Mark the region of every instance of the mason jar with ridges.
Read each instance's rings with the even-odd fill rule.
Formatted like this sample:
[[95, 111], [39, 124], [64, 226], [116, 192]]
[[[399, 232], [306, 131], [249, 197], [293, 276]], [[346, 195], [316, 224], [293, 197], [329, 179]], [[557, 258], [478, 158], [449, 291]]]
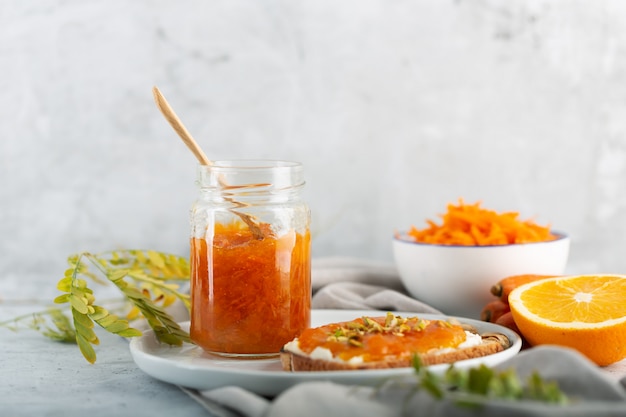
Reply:
[[192, 340], [207, 352], [224, 356], [245, 357], [265, 357], [278, 355], [281, 347], [310, 325], [311, 294], [310, 265], [310, 210], [301, 197], [304, 181], [302, 165], [296, 162], [242, 160], [238, 161], [217, 161], [207, 166], [199, 166], [197, 183], [200, 193], [191, 210], [191, 323], [190, 332]]

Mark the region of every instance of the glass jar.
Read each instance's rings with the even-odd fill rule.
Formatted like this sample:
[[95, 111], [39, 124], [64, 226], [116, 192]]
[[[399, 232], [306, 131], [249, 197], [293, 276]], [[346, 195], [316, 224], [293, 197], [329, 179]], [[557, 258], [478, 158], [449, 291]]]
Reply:
[[197, 183], [201, 192], [191, 211], [191, 320], [190, 335], [192, 340], [207, 352], [224, 356], [247, 357], [265, 357], [278, 355], [282, 346], [310, 326], [311, 293], [310, 264], [310, 210], [300, 195], [304, 185], [302, 164], [296, 162], [239, 160], [241, 161], [217, 161], [208, 166], [199, 166]]

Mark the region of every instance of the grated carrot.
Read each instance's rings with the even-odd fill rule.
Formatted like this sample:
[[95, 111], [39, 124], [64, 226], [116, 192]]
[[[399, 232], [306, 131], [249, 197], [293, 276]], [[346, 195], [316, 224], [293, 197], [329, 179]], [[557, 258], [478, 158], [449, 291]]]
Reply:
[[465, 204], [461, 198], [458, 205], [448, 204], [447, 213], [440, 215], [444, 221], [440, 226], [431, 220], [427, 220], [428, 227], [418, 230], [415, 226], [411, 227], [407, 234], [417, 242], [448, 245], [477, 246], [483, 246], [528, 243], [554, 240], [558, 237], [551, 233], [549, 226], [540, 226], [529, 220], [522, 221], [518, 219], [520, 213], [514, 212], [508, 212], [500, 213], [480, 207], [480, 202], [472, 204]]

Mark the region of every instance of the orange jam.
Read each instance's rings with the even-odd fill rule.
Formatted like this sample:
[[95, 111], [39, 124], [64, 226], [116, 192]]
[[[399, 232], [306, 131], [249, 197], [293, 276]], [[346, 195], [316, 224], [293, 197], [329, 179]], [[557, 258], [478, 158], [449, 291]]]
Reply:
[[386, 317], [363, 317], [350, 322], [336, 323], [306, 330], [298, 337], [299, 347], [304, 353], [309, 354], [317, 347], [325, 348], [331, 351], [334, 357], [347, 361], [354, 357], [362, 356], [364, 362], [382, 361], [387, 357], [401, 358], [427, 352], [432, 349], [454, 348], [466, 340], [466, 334], [463, 328], [445, 321], [437, 320], [423, 320], [416, 317], [404, 318], [388, 313]]
[[280, 237], [274, 236], [268, 224], [260, 224], [265, 236], [262, 240], [256, 239], [245, 225], [238, 223], [216, 224], [211, 246], [206, 243], [209, 238], [191, 238], [191, 323], [190, 334], [193, 341], [208, 352], [231, 355], [258, 355], [277, 354], [284, 344], [295, 337], [310, 325], [311, 285], [310, 280], [310, 236], [308, 232], [301, 234], [292, 231]]

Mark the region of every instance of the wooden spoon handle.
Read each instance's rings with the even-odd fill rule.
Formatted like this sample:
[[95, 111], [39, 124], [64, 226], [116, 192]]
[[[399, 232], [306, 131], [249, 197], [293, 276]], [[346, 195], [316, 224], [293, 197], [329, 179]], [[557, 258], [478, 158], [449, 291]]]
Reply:
[[185, 127], [158, 88], [155, 85], [152, 90], [153, 91], [154, 99], [159, 109], [169, 123], [196, 157], [201, 165], [212, 165], [211, 161], [210, 161]]

